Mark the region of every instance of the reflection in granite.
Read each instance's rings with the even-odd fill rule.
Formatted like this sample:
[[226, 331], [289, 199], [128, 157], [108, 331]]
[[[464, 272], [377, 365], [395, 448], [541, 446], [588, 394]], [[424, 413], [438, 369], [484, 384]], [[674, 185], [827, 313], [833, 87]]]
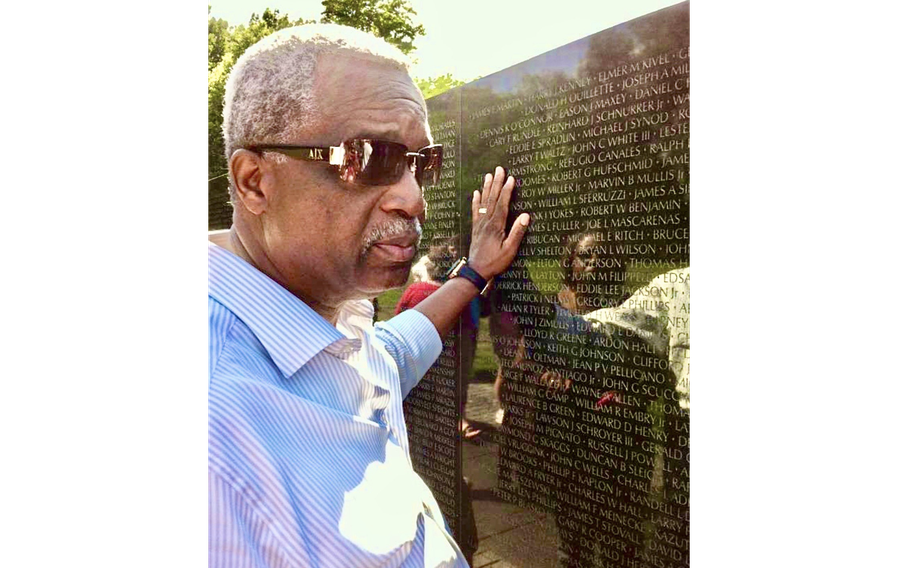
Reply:
[[[412, 437], [412, 455], [423, 454], [414, 467], [426, 467], [452, 527], [466, 535], [470, 509], [460, 477], [463, 469], [485, 476], [478, 512], [501, 500], [526, 512], [539, 524], [549, 522], [544, 545], [558, 550], [537, 556], [560, 566], [687, 566], [689, 562], [689, 100], [688, 2], [651, 14], [582, 39], [427, 101], [435, 139], [446, 144], [445, 168], [440, 183], [425, 190], [429, 208], [425, 247], [448, 241], [467, 251], [470, 224], [469, 197], [485, 173], [502, 164], [518, 181], [512, 211], [531, 211], [533, 221], [514, 265], [498, 279], [491, 301], [483, 309], [498, 370], [494, 391], [503, 408], [502, 425], [483, 439], [497, 452], [483, 456], [496, 464], [484, 470], [472, 469], [480, 454], [462, 457], [456, 415], [463, 403], [472, 362], [461, 355], [448, 376], [428, 382], [437, 414], [412, 413], [413, 432], [427, 430], [424, 421], [443, 424], [458, 458], [433, 465], [433, 436]], [[507, 564], [533, 566], [533, 539], [513, 537], [525, 550], [484, 547], [487, 530], [478, 516], [479, 553]]]

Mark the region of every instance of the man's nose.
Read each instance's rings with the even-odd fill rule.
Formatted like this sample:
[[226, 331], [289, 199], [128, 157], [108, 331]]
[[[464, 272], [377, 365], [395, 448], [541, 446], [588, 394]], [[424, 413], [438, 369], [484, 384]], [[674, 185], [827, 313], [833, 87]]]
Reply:
[[384, 212], [403, 214], [409, 218], [416, 218], [423, 222], [425, 214], [425, 203], [423, 191], [417, 182], [415, 175], [407, 169], [398, 182], [390, 186], [382, 198], [381, 207]]

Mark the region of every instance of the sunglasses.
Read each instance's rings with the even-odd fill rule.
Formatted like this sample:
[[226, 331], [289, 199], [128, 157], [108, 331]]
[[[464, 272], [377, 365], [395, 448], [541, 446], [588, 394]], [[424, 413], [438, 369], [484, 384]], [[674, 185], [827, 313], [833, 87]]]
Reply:
[[429, 145], [416, 152], [409, 152], [405, 145], [389, 141], [365, 139], [354, 139], [342, 142], [340, 146], [326, 147], [314, 147], [290, 145], [256, 145], [246, 148], [254, 152], [273, 151], [281, 153], [293, 158], [311, 161], [321, 161], [338, 166], [340, 179], [346, 182], [372, 186], [390, 185], [399, 181], [406, 169], [413, 172], [420, 187], [437, 183], [441, 172], [443, 155], [442, 144]]

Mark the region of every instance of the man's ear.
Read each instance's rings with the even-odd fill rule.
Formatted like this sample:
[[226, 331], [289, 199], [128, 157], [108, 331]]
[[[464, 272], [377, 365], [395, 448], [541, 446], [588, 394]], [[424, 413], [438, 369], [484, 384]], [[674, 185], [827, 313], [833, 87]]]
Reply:
[[249, 212], [258, 216], [266, 210], [268, 203], [267, 195], [262, 186], [264, 177], [262, 156], [249, 150], [239, 149], [232, 154], [230, 161], [230, 171], [235, 185], [237, 198]]

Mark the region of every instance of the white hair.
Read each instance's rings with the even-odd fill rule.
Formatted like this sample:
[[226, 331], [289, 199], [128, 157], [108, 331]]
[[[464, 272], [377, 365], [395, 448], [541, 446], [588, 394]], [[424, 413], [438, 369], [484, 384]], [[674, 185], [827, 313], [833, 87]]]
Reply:
[[[255, 144], [269, 143], [276, 144], [295, 142], [290, 138], [295, 133], [312, 125], [317, 117], [318, 103], [313, 92], [317, 60], [321, 55], [343, 53], [357, 53], [372, 57], [407, 71], [409, 61], [401, 51], [377, 37], [353, 28], [332, 24], [309, 24], [276, 31], [248, 48], [233, 67], [225, 88], [223, 116], [223, 130], [225, 153], [228, 164], [234, 151]], [[235, 197], [233, 180], [231, 175], [231, 198]]]

